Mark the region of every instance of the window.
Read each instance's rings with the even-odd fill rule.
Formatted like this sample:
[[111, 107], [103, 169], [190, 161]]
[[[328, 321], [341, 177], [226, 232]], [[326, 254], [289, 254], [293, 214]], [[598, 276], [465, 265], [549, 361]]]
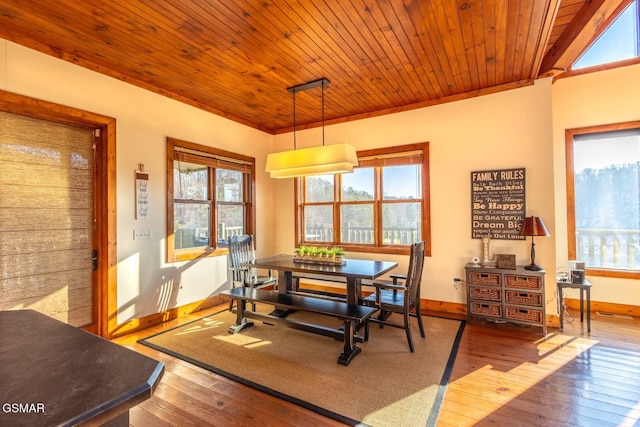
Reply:
[[569, 259], [584, 261], [589, 274], [616, 277], [640, 277], [640, 211], [640, 121], [566, 131], [566, 142], [568, 217]]
[[234, 235], [253, 234], [254, 214], [253, 191], [255, 159], [253, 158], [167, 137], [168, 196], [167, 217], [167, 253], [168, 261], [186, 260], [227, 248], [229, 238]]
[[640, 36], [639, 32], [640, 24], [640, 9], [638, 5], [638, 0], [634, 0], [627, 7], [601, 34], [576, 62], [572, 65], [572, 70], [575, 70], [629, 59], [636, 58], [640, 55]]
[[409, 254], [409, 245], [424, 239], [427, 243], [427, 254], [430, 254], [430, 241], [428, 143], [423, 143], [358, 152], [359, 165], [353, 173], [304, 177], [296, 179], [296, 241], [298, 245], [340, 246], [351, 251]]

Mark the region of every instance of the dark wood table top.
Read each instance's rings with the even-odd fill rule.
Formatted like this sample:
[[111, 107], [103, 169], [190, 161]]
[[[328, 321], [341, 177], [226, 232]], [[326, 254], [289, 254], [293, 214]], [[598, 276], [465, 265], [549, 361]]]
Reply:
[[132, 407], [151, 397], [164, 372], [164, 364], [136, 352], [32, 310], [0, 311], [0, 406], [0, 426], [30, 426], [75, 425], [81, 423], [99, 425], [126, 412]]
[[252, 265], [259, 268], [263, 268], [296, 272], [304, 272], [321, 275], [338, 276], [349, 278], [368, 279], [374, 279], [384, 274], [397, 267], [397, 262], [381, 261], [345, 258], [345, 265], [334, 265], [294, 262], [294, 255], [277, 255], [271, 257], [256, 259]]

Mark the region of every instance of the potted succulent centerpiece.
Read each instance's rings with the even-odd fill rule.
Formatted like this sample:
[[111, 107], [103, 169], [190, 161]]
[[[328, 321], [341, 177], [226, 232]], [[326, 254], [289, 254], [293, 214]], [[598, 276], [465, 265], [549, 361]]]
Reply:
[[294, 253], [294, 259], [297, 261], [307, 260], [309, 256], [310, 247], [302, 245], [298, 248], [295, 248]]
[[329, 258], [330, 254], [330, 252], [329, 248], [325, 247], [322, 247], [318, 249], [318, 257], [322, 259], [323, 260]]
[[345, 253], [344, 249], [340, 247], [335, 246], [330, 249], [330, 251], [331, 257], [334, 262], [342, 264], [342, 257], [343, 257]]
[[294, 250], [294, 261], [297, 262], [322, 263], [331, 264], [336, 264], [340, 265], [344, 264], [342, 257], [345, 254], [343, 249], [335, 246], [330, 248], [326, 247], [307, 246], [302, 245]]
[[300, 246], [300, 247], [296, 249], [297, 253], [296, 258], [300, 260], [308, 260], [311, 255], [310, 254], [311, 247], [309, 246]]

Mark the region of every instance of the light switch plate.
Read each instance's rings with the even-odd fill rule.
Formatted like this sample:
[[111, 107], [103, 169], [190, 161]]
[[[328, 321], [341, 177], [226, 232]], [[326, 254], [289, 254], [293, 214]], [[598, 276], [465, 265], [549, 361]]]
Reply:
[[134, 240], [148, 240], [152, 238], [152, 235], [151, 230], [146, 229], [148, 230], [134, 230]]

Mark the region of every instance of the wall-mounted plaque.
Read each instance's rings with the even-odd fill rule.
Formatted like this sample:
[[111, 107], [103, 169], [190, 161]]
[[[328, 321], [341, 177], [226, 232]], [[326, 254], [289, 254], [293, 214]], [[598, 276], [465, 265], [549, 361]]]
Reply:
[[472, 210], [471, 214], [472, 220], [472, 238], [481, 238], [488, 235], [491, 239], [501, 239], [524, 240], [525, 236], [520, 236], [520, 228], [525, 215], [525, 168], [482, 171], [471, 172], [471, 184], [472, 188], [471, 197]]
[[149, 192], [148, 188], [149, 176], [148, 174], [141, 171], [136, 171], [135, 189], [136, 205], [136, 219], [143, 220], [149, 219], [149, 200], [148, 196]]

